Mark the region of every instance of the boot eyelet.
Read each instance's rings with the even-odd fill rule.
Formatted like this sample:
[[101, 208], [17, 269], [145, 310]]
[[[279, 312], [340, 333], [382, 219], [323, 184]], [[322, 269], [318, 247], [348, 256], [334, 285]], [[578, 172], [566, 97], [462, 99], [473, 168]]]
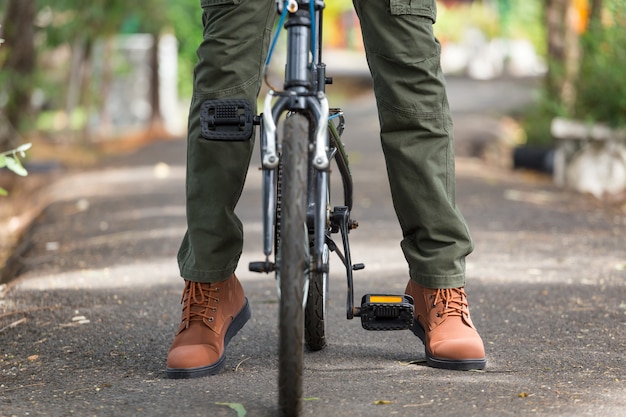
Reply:
[[208, 320], [209, 322], [213, 322], [214, 321], [214, 317], [209, 317]]

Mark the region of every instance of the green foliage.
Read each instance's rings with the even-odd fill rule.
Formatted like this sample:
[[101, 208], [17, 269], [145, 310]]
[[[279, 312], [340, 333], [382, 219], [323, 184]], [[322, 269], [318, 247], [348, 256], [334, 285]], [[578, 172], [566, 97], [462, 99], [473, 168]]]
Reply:
[[[198, 1], [188, 1], [147, 0], [132, 2], [124, 0], [91, 0], [87, 2], [78, 2], [74, 0], [38, 0], [39, 11], [37, 24], [42, 32], [44, 41], [39, 48], [44, 51], [53, 49], [63, 45], [70, 45], [77, 41], [93, 44], [95, 40], [121, 33], [160, 33], [169, 31], [174, 33], [178, 41], [179, 55], [178, 59], [179, 73], [179, 88], [182, 96], [191, 96], [193, 68], [197, 60], [196, 49], [202, 39], [202, 11]], [[62, 93], [54, 90], [59, 88], [58, 79], [57, 82], [45, 83], [41, 86], [50, 92], [49, 97], [63, 97]]]
[[562, 91], [563, 86], [552, 81], [565, 79], [565, 64], [556, 60], [548, 62], [551, 76], [546, 79], [542, 98], [531, 108], [526, 111], [521, 120], [522, 125], [526, 131], [528, 144], [543, 146], [551, 144], [550, 128], [553, 117], [563, 117], [577, 119], [590, 123], [603, 123], [616, 128], [626, 127], [626, 50], [626, 2], [622, 0], [605, 0], [602, 17], [591, 23], [589, 28], [580, 37], [581, 58], [579, 64], [577, 77], [574, 81], [574, 102], [565, 104]]
[[134, 18], [137, 22], [135, 29], [148, 33], [158, 33], [166, 21], [166, 0], [149, 0], [130, 2], [123, 0], [93, 0], [87, 1], [65, 0], [38, 0], [39, 14], [38, 24], [46, 31], [46, 43], [48, 47], [54, 47], [80, 39], [90, 41], [121, 32], [125, 23]]
[[239, 403], [233, 403], [217, 402], [216, 405], [225, 406], [227, 406], [233, 410], [237, 413], [237, 417], [244, 417], [247, 415], [247, 411], [243, 405]]
[[184, 1], [148, 0], [129, 2], [125, 0], [91, 0], [87, 2], [78, 2], [74, 0], [39, 0], [43, 14], [47, 13], [52, 14], [48, 21], [55, 23], [47, 26], [48, 47], [68, 43], [78, 38], [89, 41], [121, 33], [154, 33], [173, 32], [178, 42], [179, 89], [182, 96], [191, 96], [193, 68], [197, 61], [196, 50], [202, 39], [202, 11], [198, 1]]
[[183, 97], [191, 97], [192, 91], [192, 83], [193, 69], [197, 61], [196, 49], [202, 40], [202, 11], [197, 1], [174, 1], [168, 3], [166, 7], [166, 12], [168, 21], [168, 25], [174, 33], [178, 42], [178, 65], [179, 81], [178, 79], [179, 94]]
[[[25, 151], [31, 148], [32, 144], [28, 143], [11, 150], [0, 153], [0, 169], [5, 168], [5, 167], [16, 174], [22, 176], [26, 176], [28, 173], [20, 161], [20, 157], [24, 158], [26, 156]], [[6, 190], [0, 187], [0, 196], [5, 196], [8, 194]]]
[[626, 125], [626, 4], [621, 0], [607, 2], [608, 21], [594, 23], [582, 37], [581, 42], [583, 57], [577, 82], [577, 93], [575, 107], [575, 117], [592, 122], [603, 122], [615, 127], [622, 127]]
[[[508, 39], [527, 39], [532, 43], [537, 53], [542, 56], [546, 53], [545, 30], [543, 16], [545, 5], [544, 1], [536, 0], [527, 0], [523, 1], [513, 0], [506, 0], [509, 4], [509, 9], [507, 15], [501, 17], [502, 31]], [[504, 1], [500, 0], [500, 4]]]
[[445, 9], [442, 5], [439, 5], [437, 22], [434, 27], [435, 34], [443, 43], [448, 42], [461, 43], [471, 27], [477, 29], [487, 37], [485, 38], [492, 39], [497, 37], [501, 34], [498, 14], [496, 10], [483, 4], [464, 4]]
[[542, 17], [544, 3], [539, 0], [514, 1], [510, 0], [498, 0], [496, 8], [492, 2], [477, 2], [459, 5], [446, 9], [442, 4], [438, 4], [439, 10], [439, 17], [434, 29], [437, 36], [441, 41], [462, 42], [464, 36], [469, 28], [475, 28], [481, 31], [487, 39], [501, 38], [510, 39], [525, 39], [530, 41], [541, 56], [545, 53], [545, 36]]

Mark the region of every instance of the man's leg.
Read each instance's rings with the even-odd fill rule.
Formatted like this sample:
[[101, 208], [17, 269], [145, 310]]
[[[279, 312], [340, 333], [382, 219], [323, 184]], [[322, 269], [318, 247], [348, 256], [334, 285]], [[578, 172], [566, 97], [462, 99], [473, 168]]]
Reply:
[[208, 140], [201, 137], [200, 108], [206, 101], [218, 106], [221, 99], [245, 99], [256, 113], [256, 100], [261, 84], [261, 73], [275, 16], [274, 0], [202, 0], [203, 40], [197, 51], [199, 60], [195, 68], [193, 92], [189, 118], [187, 145], [187, 171], [186, 194], [188, 228], [179, 251], [178, 260], [181, 275], [186, 281], [182, 299], [183, 311], [181, 323], [168, 355], [167, 372], [170, 377], [185, 378], [215, 374], [223, 367], [225, 346], [233, 335], [243, 326], [250, 316], [250, 310], [242, 288], [234, 273], [242, 250], [243, 240], [243, 227], [234, 210], [243, 188], [253, 147], [252, 137], [244, 141], [222, 141]]
[[416, 304], [415, 333], [425, 342], [428, 361], [433, 366], [460, 369], [482, 368], [485, 364], [483, 343], [470, 320], [465, 293], [462, 288], [465, 284], [465, 258], [474, 248], [465, 222], [455, 203], [455, 181], [452, 124], [440, 62], [440, 46], [433, 34], [432, 26], [436, 18], [435, 0], [353, 0], [360, 19], [367, 56], [373, 78], [381, 128], [381, 137], [394, 205], [403, 234], [402, 249], [409, 265], [410, 280], [406, 292], [414, 297]]

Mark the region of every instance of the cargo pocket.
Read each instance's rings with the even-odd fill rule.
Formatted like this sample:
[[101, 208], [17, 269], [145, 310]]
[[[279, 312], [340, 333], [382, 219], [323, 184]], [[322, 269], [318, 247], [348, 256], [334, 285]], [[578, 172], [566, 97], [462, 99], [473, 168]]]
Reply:
[[437, 13], [436, 4], [436, 0], [390, 0], [390, 11], [392, 15], [410, 15], [429, 19], [433, 23], [435, 23]]

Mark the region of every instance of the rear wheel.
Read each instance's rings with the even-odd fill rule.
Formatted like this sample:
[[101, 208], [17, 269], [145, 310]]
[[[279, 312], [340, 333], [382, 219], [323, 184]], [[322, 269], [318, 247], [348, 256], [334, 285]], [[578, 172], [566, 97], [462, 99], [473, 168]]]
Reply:
[[304, 332], [304, 310], [303, 305], [305, 289], [305, 278], [309, 268], [309, 248], [306, 221], [308, 145], [308, 121], [303, 115], [293, 114], [285, 120], [282, 147], [282, 188], [280, 228], [280, 254], [279, 267], [280, 289], [279, 330], [279, 409], [282, 416], [298, 416], [302, 410], [302, 387]]

